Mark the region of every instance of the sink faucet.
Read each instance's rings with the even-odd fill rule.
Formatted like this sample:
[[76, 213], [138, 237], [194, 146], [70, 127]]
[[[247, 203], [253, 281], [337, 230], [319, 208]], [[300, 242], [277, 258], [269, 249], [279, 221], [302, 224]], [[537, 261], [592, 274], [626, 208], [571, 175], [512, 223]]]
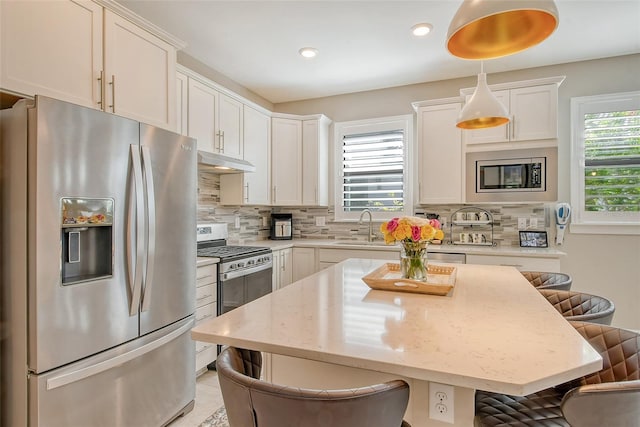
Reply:
[[369, 226], [367, 242], [372, 242], [375, 237], [372, 232], [372, 214], [370, 210], [368, 209], [364, 209], [361, 213], [359, 219], [359, 224], [362, 224], [362, 220], [364, 215], [367, 214], [369, 215]]

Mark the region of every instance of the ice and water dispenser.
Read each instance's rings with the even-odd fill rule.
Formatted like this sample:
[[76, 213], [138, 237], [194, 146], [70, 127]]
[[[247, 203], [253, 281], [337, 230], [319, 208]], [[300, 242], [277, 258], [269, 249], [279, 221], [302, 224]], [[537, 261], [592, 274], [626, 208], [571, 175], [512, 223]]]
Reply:
[[62, 251], [61, 255], [62, 277], [62, 285], [68, 285], [108, 277], [113, 274], [113, 223], [114, 203], [113, 199], [62, 198], [62, 220], [61, 229]]

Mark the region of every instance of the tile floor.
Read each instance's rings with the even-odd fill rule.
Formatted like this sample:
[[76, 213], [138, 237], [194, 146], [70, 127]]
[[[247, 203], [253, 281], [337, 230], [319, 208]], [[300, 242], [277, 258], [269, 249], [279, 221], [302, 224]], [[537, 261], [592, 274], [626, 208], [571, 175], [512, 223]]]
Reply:
[[194, 409], [190, 412], [172, 422], [168, 427], [197, 427], [220, 407], [224, 405], [216, 371], [207, 371], [196, 378], [196, 393]]

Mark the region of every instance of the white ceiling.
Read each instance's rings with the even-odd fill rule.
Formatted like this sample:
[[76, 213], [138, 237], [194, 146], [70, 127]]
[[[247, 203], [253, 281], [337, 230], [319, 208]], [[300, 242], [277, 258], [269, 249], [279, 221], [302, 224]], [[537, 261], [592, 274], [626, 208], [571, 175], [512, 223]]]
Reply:
[[[462, 60], [449, 54], [444, 45], [449, 23], [462, 0], [388, 1], [313, 1], [119, 0], [121, 4], [187, 43], [184, 52], [273, 103], [305, 99], [476, 75], [480, 67], [477, 61]], [[485, 72], [490, 73], [636, 53], [640, 53], [640, 0], [555, 0], [560, 16], [560, 26], [549, 38], [537, 46], [517, 54], [485, 62]], [[430, 22], [434, 27], [433, 33], [423, 38], [414, 37], [409, 30], [418, 22]], [[319, 55], [311, 60], [300, 57], [297, 51], [306, 45], [319, 49]]]

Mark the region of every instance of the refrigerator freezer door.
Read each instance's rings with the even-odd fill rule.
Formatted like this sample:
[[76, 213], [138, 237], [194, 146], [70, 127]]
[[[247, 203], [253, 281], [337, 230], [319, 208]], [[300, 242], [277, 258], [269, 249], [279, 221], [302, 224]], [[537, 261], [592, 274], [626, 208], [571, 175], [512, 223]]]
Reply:
[[[29, 210], [28, 215], [29, 304], [28, 363], [30, 369], [38, 374], [116, 346], [138, 336], [138, 314], [131, 316], [129, 312], [130, 290], [126, 268], [125, 238], [128, 222], [129, 189], [132, 185], [130, 167], [130, 144], [139, 144], [139, 122], [40, 96], [36, 98], [36, 108], [29, 110], [28, 165]], [[62, 243], [65, 231], [61, 229], [62, 219], [62, 201], [64, 197], [113, 200], [112, 251], [108, 255], [113, 265], [111, 276], [70, 284], [63, 284], [61, 278]]]
[[146, 260], [140, 319], [140, 333], [143, 335], [190, 315], [195, 312], [196, 254], [196, 219], [195, 208], [197, 204], [197, 154], [195, 140], [161, 129], [141, 124], [140, 133], [143, 167], [147, 191], [147, 210], [148, 214], [146, 239], [144, 243], [148, 250]]
[[195, 345], [190, 336], [190, 330], [193, 326], [193, 315], [183, 321], [146, 336], [90, 358], [41, 375], [32, 375], [29, 380], [31, 400], [29, 405], [31, 424], [55, 427], [79, 426], [106, 427], [118, 426], [153, 427], [164, 425], [183, 410], [190, 410], [195, 396]]

